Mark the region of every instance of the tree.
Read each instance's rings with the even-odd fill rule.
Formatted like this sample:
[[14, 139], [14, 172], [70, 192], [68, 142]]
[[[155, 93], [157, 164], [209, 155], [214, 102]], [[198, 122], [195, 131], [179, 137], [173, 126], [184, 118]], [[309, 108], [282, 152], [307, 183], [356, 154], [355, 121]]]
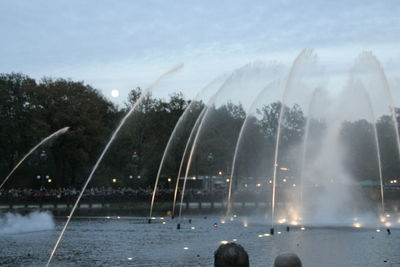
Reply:
[[43, 126], [32, 113], [32, 107], [31, 103], [32, 99], [31, 92], [36, 88], [36, 82], [28, 76], [18, 73], [12, 73], [10, 74], [0, 74], [0, 158], [0, 169], [3, 177], [11, 170], [20, 158], [34, 145], [43, 134]]
[[96, 90], [82, 82], [74, 82], [70, 80], [44, 78], [38, 85], [32, 102], [34, 115], [41, 119], [48, 127], [50, 133], [60, 128], [68, 126], [71, 127], [68, 133], [56, 140], [51, 149], [51, 155], [55, 161], [54, 175], [56, 179], [53, 180], [60, 185], [76, 185], [83, 182], [83, 180], [87, 175], [90, 168], [93, 165], [110, 135], [115, 125], [118, 114], [116, 107]]

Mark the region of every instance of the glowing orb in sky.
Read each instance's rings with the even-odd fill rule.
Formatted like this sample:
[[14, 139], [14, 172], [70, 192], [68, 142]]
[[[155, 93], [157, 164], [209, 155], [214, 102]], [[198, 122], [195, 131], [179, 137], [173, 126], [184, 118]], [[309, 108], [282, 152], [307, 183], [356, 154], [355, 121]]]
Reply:
[[115, 98], [119, 96], [119, 91], [115, 89], [114, 88], [111, 92], [111, 96]]

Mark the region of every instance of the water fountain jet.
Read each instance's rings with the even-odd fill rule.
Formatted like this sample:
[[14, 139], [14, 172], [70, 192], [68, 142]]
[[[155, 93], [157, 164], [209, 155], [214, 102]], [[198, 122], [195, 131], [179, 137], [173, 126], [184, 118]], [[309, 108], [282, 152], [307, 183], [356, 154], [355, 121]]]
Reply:
[[39, 147], [54, 137], [58, 136], [62, 134], [63, 134], [69, 130], [69, 127], [65, 127], [63, 128], [58, 130], [42, 140], [27, 153], [16, 165], [6, 177], [0, 185], [0, 190], [4, 185], [7, 181], [8, 181], [10, 177], [15, 171], [24, 161], [27, 157], [31, 154]]
[[183, 64], [180, 64], [162, 75], [154, 82], [149, 86], [131, 108], [128, 113], [124, 116], [116, 129], [113, 133], [111, 137], [100, 156], [95, 164], [84, 185], [67, 219], [52, 251], [46, 266], [49, 266], [59, 245], [67, 227], [77, 207], [79, 202], [83, 195], [87, 187], [104, 156], [107, 151], [122, 127], [131, 114], [135, 111], [137, 107], [142, 101], [151, 91], [154, 87], [158, 85], [163, 79], [176, 72], [183, 68]]

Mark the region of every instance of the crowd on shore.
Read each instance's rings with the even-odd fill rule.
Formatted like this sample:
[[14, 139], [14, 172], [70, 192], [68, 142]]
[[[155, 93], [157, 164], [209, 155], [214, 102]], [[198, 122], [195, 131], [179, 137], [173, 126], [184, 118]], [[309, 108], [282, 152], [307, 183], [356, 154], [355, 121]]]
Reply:
[[[36, 202], [40, 201], [45, 202], [67, 202], [75, 200], [80, 193], [80, 190], [72, 187], [52, 189], [43, 187], [37, 189], [27, 188], [22, 188], [0, 189], [0, 203], [11, 202]], [[82, 197], [82, 201], [101, 202], [111, 202], [134, 201], [148, 201], [152, 198], [153, 191], [150, 187], [146, 188], [114, 187], [91, 187], [93, 188], [86, 189]], [[185, 201], [202, 201], [206, 200], [211, 201], [220, 201], [226, 198], [226, 190], [215, 190], [211, 192], [195, 189], [188, 189], [185, 193]], [[157, 189], [156, 196], [157, 201], [171, 201], [174, 196], [174, 190], [166, 188]], [[181, 192], [179, 191], [177, 196], [180, 198]]]

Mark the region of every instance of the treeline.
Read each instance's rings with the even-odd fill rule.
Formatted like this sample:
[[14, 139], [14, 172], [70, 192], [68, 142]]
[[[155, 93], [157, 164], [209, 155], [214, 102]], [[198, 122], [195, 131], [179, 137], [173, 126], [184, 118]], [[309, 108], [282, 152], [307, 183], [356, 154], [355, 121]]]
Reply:
[[[38, 187], [44, 184], [49, 187], [80, 186], [88, 175], [116, 126], [131, 106], [142, 94], [140, 88], [133, 89], [130, 93], [125, 107], [119, 109], [97, 90], [86, 84], [70, 80], [47, 78], [37, 81], [23, 74], [0, 74], [0, 182], [20, 159], [36, 144], [45, 137], [59, 129], [67, 126], [71, 127], [69, 131], [36, 151], [18, 170], [6, 185], [8, 187]], [[163, 186], [168, 186], [166, 177], [176, 178], [185, 145], [196, 120], [205, 106], [202, 102], [191, 103], [180, 94], [173, 94], [168, 100], [154, 98], [150, 95], [144, 96], [144, 100], [122, 129], [97, 171], [92, 183], [99, 186], [108, 185], [140, 187], [148, 187], [153, 185], [163, 153], [174, 127], [186, 108], [190, 105], [190, 110], [181, 122], [182, 126], [170, 146], [161, 176]], [[220, 172], [229, 175], [237, 139], [246, 114], [240, 104], [228, 103], [219, 107], [212, 106], [201, 116], [207, 116], [198, 140], [197, 148], [193, 155], [190, 175], [216, 175]], [[257, 113], [247, 119], [246, 126], [239, 148], [235, 173], [239, 177], [259, 177], [271, 173], [279, 112], [281, 108], [281, 103], [271, 103], [257, 110]], [[359, 180], [376, 179], [376, 152], [373, 140], [373, 126], [366, 121], [361, 120], [354, 122], [346, 122], [343, 127], [341, 136], [348, 149], [346, 165], [353, 175]], [[291, 107], [285, 107], [285, 116], [279, 162], [295, 171], [298, 169], [302, 138], [305, 130], [306, 118], [298, 105]], [[377, 123], [384, 172], [384, 176], [394, 176], [400, 173], [395, 137], [390, 116], [382, 116]], [[318, 146], [318, 139], [326, 127], [323, 122], [314, 122], [309, 134], [314, 146]], [[41, 150], [45, 150], [46, 158], [41, 157]], [[44, 179], [47, 175], [51, 179], [51, 183]]]

